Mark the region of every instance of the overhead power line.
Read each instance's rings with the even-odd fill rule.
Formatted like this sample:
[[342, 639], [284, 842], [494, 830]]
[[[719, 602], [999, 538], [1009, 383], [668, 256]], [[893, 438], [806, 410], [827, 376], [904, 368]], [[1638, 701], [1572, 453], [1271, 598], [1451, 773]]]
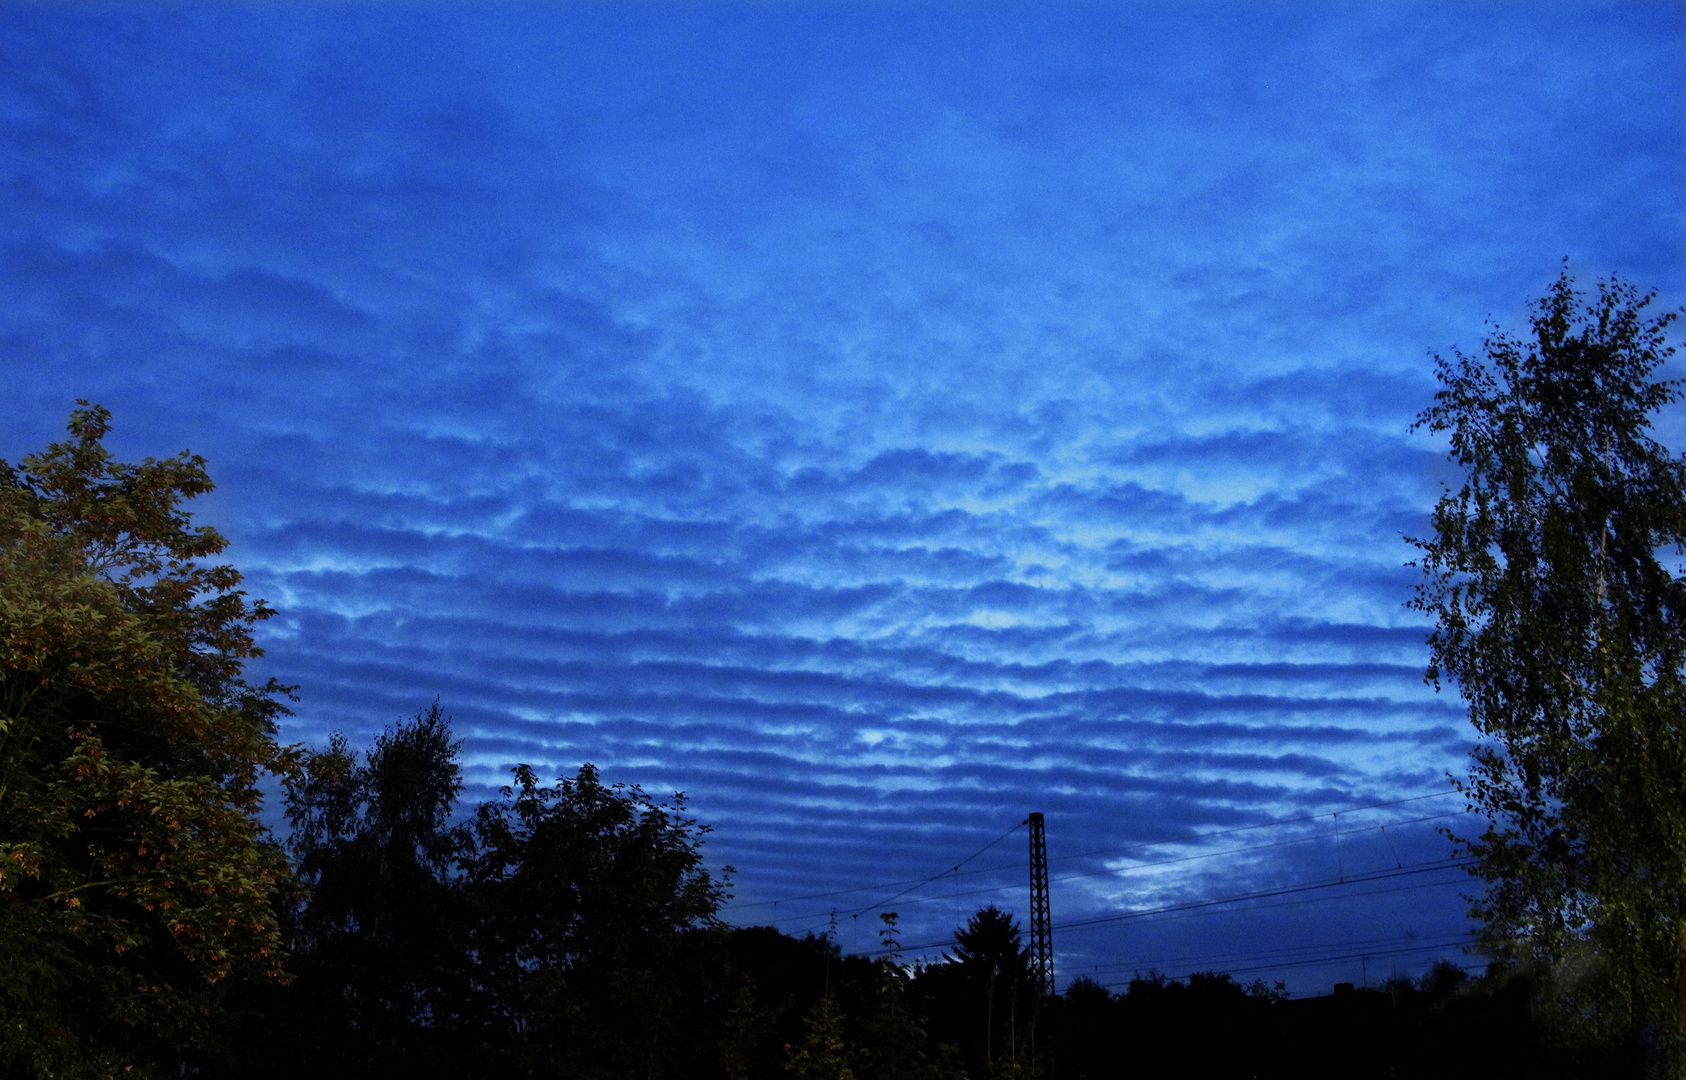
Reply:
[[856, 917], [870, 910], [881, 907], [927, 884], [931, 883], [952, 873], [958, 872], [960, 867], [981, 855], [1025, 825], [1026, 821], [1021, 821], [957, 863], [951, 868], [914, 883], [891, 896], [874, 904], [870, 904], [851, 914]]
[[1408, 876], [1469, 865], [1472, 859], [1447, 859], [1405, 867], [1299, 885], [1282, 887], [1222, 897], [1174, 903], [1153, 908], [1137, 909], [1070, 921], [1057, 925], [1057, 929], [1067, 930], [1082, 929], [1140, 918], [1155, 914], [1183, 911], [1338, 887], [1345, 885]]
[[[1177, 857], [1129, 866], [1065, 874], [1052, 878], [1051, 882], [1063, 882], [1100, 877], [1121, 876], [1132, 872], [1170, 865], [1301, 844], [1315, 843], [1328, 837], [1321, 835], [1310, 835], [1290, 839]], [[952, 902], [961, 897], [993, 895], [1018, 890], [1022, 883], [1005, 883], [1000, 885], [956, 891], [945, 895], [924, 897], [904, 902], [902, 906]], [[1388, 822], [1382, 826], [1375, 826], [1378, 830], [1436, 820], [1458, 815], [1456, 811]], [[812, 914], [799, 912], [772, 922], [812, 921]], [[946, 873], [922, 880], [891, 899], [897, 899], [922, 885], [931, 883], [943, 877]], [[1403, 868], [1393, 844], [1389, 841], [1398, 868]], [[877, 905], [871, 905], [852, 914], [857, 916]], [[1345, 833], [1349, 838], [1359, 835], [1358, 829]], [[1007, 869], [1021, 869], [1016, 865]]]
[[[902, 887], [902, 891], [889, 899], [898, 899], [905, 894], [950, 875], [975, 875], [1021, 869], [1018, 863], [963, 870], [959, 868], [988, 850], [1022, 826], [1021, 822], [955, 865], [927, 877], [864, 884], [851, 888], [793, 895], [766, 900], [748, 901], [732, 905], [734, 910], [774, 906], [806, 900], [829, 899], [885, 889]], [[1329, 811], [1318, 814], [1282, 819], [1179, 837], [1092, 850], [1050, 858], [1050, 863], [1060, 863], [1103, 855], [1120, 854], [1162, 846], [1195, 844], [1218, 837], [1263, 829], [1321, 821]], [[1345, 807], [1332, 813], [1347, 814], [1402, 805], [1428, 799], [1458, 794], [1455, 788], [1397, 799]], [[1058, 881], [1113, 872], [1102, 871], [1057, 877]], [[868, 904], [857, 913], [863, 913], [878, 905]], [[999, 890], [989, 889], [978, 892], [991, 892]], [[1304, 842], [1298, 839], [1287, 843]]]
[[[1448, 885], [1462, 884], [1465, 880], [1461, 878], [1422, 882], [1371, 889], [1342, 892], [1338, 895], [1308, 895], [1267, 903], [1256, 903], [1249, 906], [1248, 911], [1265, 911], [1311, 904], [1341, 901], [1427, 889], [1443, 888]], [[1167, 913], [1152, 917], [1152, 921], [1171, 921], [1184, 918], [1202, 917], [1218, 913], [1219, 908], [1202, 908], [1185, 911]]]
[[[1371, 950], [1272, 963], [1262, 963], [1247, 967], [1231, 967], [1227, 969], [1227, 974], [1245, 974], [1258, 971], [1277, 970], [1285, 968], [1319, 966], [1353, 960], [1372, 959], [1422, 952], [1428, 952], [1468, 946], [1470, 935], [1464, 935], [1458, 938], [1426, 944], [1382, 950]], [[1132, 980], [1117, 980], [1100, 984], [1109, 989], [1127, 985]], [[1187, 979], [1191, 973], [1166, 977], [1170, 979]]]
[[[1297, 885], [1277, 887], [1225, 896], [1184, 901], [1147, 908], [1134, 909], [1056, 923], [1052, 929], [1064, 931], [1076, 931], [1159, 915], [1189, 912], [1256, 900], [1308, 893], [1351, 885], [1406, 877], [1467, 866], [1472, 859], [1447, 859], [1392, 869]], [[952, 943], [952, 938], [903, 946], [897, 951], [908, 952], [945, 947]], [[888, 955], [883, 949], [862, 954], [867, 956]]]
[[[1268, 911], [1311, 904], [1351, 901], [1357, 899], [1431, 889], [1439, 889], [1463, 883], [1465, 879], [1460, 877], [1455, 879], [1420, 882], [1367, 889], [1345, 890], [1337, 895], [1319, 894], [1312, 892], [1270, 902], [1256, 902], [1247, 907], [1250, 912]], [[1209, 906], [1184, 910], [1147, 914], [1143, 917], [1152, 922], [1169, 921], [1210, 916], [1222, 913], [1222, 906]], [[946, 947], [953, 943], [952, 937], [940, 941], [902, 946], [901, 952], [917, 952]], [[828, 924], [823, 919], [797, 934], [815, 932]], [[1461, 868], [1455, 864], [1447, 863], [1446, 869]], [[879, 955], [875, 952], [862, 955]]]
[[1131, 851], [1176, 844], [1190, 844], [1217, 837], [1268, 828], [1322, 821], [1330, 812], [1335, 816], [1395, 806], [1460, 793], [1453, 789], [1418, 795], [1400, 799], [1343, 808], [1339, 810], [1207, 832], [1192, 837], [1167, 839], [1119, 847], [1099, 849], [1062, 856], [1055, 861], [1066, 861], [1108, 854], [1120, 854]]
[[[1051, 880], [1061, 882], [1100, 877], [1117, 877], [1138, 871], [1171, 865], [1302, 844], [1315, 843], [1328, 838], [1320, 834], [1174, 857], [1127, 866], [1064, 874]], [[996, 885], [903, 901], [901, 906], [952, 902], [961, 897], [996, 895], [1022, 888], [1018, 882]], [[1385, 838], [1385, 828], [1411, 825], [1457, 816], [1457, 810], [1392, 821], [1345, 833], [1350, 839], [1374, 828]], [[782, 918], [776, 916], [768, 920], [775, 925], [791, 922], [812, 922], [818, 914], [811, 911], [798, 911]], [[914, 882], [890, 899], [898, 899], [922, 886], [947, 876], [948, 871]], [[1017, 826], [975, 852], [960, 864], [976, 857], [1015, 831]], [[1388, 845], [1398, 869], [1404, 869], [1397, 848], [1389, 838]], [[853, 919], [889, 901], [848, 913]], [[1022, 869], [1015, 865], [1007, 869]]]
[[[1163, 964], [1187, 965], [1271, 960], [1297, 963], [1307, 953], [1327, 953], [1332, 949], [1361, 950], [1350, 955], [1370, 956], [1397, 947], [1416, 947], [1421, 944], [1415, 935], [1391, 935], [1386, 937], [1285, 946], [1261, 950], [1248, 950], [1102, 962], [1082, 966], [1095, 973], [1123, 970], [1140, 971], [1145, 968], [1154, 969]], [[1462, 939], [1473, 939], [1475, 931], [1461, 931]]]

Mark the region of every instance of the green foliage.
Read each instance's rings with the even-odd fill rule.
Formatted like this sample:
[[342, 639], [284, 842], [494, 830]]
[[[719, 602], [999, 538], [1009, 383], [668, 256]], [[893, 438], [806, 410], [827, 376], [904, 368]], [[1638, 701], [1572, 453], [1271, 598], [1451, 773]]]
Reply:
[[185, 453], [162, 461], [120, 464], [103, 447], [110, 414], [83, 403], [69, 418], [70, 439], [0, 469], [0, 973], [0, 1070], [9, 1075], [93, 1076], [171, 1068], [178, 1051], [201, 1037], [217, 1008], [218, 986], [232, 978], [278, 979], [282, 952], [274, 902], [289, 880], [283, 857], [257, 822], [260, 773], [289, 774], [294, 765], [274, 740], [284, 686], [251, 686], [242, 679], [242, 663], [258, 654], [252, 627], [271, 613], [261, 602], [247, 603], [234, 568], [205, 562], [227, 546], [214, 529], [194, 527], [182, 503], [211, 489], [202, 459]]
[[1675, 383], [1652, 378], [1669, 354], [1664, 331], [1675, 315], [1646, 316], [1648, 297], [1612, 281], [1584, 306], [1566, 271], [1539, 302], [1526, 340], [1495, 332], [1481, 356], [1437, 360], [1442, 388], [1418, 424], [1450, 438], [1451, 458], [1465, 474], [1461, 488], [1444, 492], [1433, 513], [1434, 536], [1416, 542], [1425, 577], [1411, 606], [1434, 617], [1429, 678], [1456, 683], [1480, 736], [1464, 792], [1493, 825], [1462, 844], [1487, 889], [1473, 904], [1496, 954], [1530, 971], [1561, 1015], [1605, 1042], [1649, 1042], [1679, 1065], [1679, 1036], [1686, 1009], [1681, 963], [1686, 946], [1686, 735], [1680, 720], [1686, 713], [1686, 582], [1658, 556], [1686, 545], [1686, 466], [1649, 435], [1652, 416], [1680, 395]]
[[758, 1003], [750, 980], [744, 978], [739, 985], [735, 996], [725, 1015], [722, 1025], [721, 1067], [726, 1080], [750, 1080], [760, 1064], [759, 1048], [766, 1042], [772, 1030], [775, 1018], [773, 1014]]
[[786, 1069], [798, 1080], [856, 1080], [856, 1076], [849, 1063], [849, 1058], [857, 1052], [846, 1037], [844, 1015], [834, 995], [827, 993], [820, 1000], [806, 1020], [806, 1035], [801, 1045], [790, 1048]]

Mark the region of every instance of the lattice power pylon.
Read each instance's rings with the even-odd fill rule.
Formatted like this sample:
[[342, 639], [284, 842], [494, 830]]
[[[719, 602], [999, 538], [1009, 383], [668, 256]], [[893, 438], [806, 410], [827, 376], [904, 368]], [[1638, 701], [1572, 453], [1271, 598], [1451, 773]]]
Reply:
[[1031, 937], [1030, 953], [1031, 973], [1043, 995], [1052, 996], [1055, 990], [1051, 936], [1048, 880], [1044, 814], [1032, 811], [1028, 816], [1029, 838]]

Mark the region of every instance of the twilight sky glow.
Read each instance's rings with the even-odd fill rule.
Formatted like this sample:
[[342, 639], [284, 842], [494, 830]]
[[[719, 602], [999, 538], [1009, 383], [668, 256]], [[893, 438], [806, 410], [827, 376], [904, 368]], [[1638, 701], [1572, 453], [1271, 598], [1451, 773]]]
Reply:
[[[1566, 256], [1585, 285], [1610, 272], [1686, 301], [1686, 5], [1655, 4], [443, 5], [8, 5], [0, 18], [0, 456], [13, 460], [57, 437], [75, 397], [108, 405], [123, 456], [204, 453], [221, 487], [197, 512], [228, 534], [251, 591], [277, 606], [260, 672], [300, 685], [287, 739], [362, 738], [439, 696], [455, 720], [481, 794], [519, 760], [689, 793], [715, 863], [737, 866], [732, 921], [835, 931], [844, 948], [870, 948], [878, 910], [899, 910], [909, 944], [939, 942], [979, 904], [1026, 910], [1023, 829], [946, 874], [1035, 809], [1047, 814], [1059, 980], [1215, 968], [1286, 982], [1298, 995], [1424, 969], [1466, 933], [1455, 870], [1431, 870], [1471, 734], [1455, 695], [1423, 686], [1423, 623], [1407, 611], [1409, 547], [1445, 474], [1439, 447], [1408, 427], [1434, 391], [1430, 352], [1479, 347], [1485, 316], [1515, 327]], [[1105, 918], [1272, 890], [1250, 902]]]

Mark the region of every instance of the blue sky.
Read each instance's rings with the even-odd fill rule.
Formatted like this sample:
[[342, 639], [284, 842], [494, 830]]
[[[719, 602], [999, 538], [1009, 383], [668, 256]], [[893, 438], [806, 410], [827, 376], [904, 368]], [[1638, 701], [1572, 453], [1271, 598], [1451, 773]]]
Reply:
[[[300, 686], [287, 738], [364, 737], [438, 697], [454, 717], [479, 794], [519, 761], [689, 793], [715, 863], [736, 866], [733, 921], [836, 931], [844, 947], [869, 947], [877, 910], [899, 910], [909, 943], [937, 942], [981, 902], [1025, 912], [1023, 829], [950, 870], [1036, 809], [1047, 813], [1057, 967], [1065, 978], [1219, 967], [1321, 993], [1334, 981], [1418, 971], [1466, 931], [1454, 870], [1281, 891], [1412, 868], [1445, 855], [1446, 772], [1461, 770], [1472, 734], [1455, 696], [1422, 685], [1424, 625], [1407, 610], [1409, 546], [1446, 474], [1440, 448], [1409, 425], [1433, 393], [1431, 352], [1479, 348], [1486, 317], [1514, 327], [1566, 258], [1585, 284], [1611, 273], [1686, 300], [1686, 15], [1680, 4], [505, 5], [9, 5], [0, 21], [0, 455], [14, 460], [57, 436], [76, 397], [110, 406], [122, 455], [205, 454], [220, 486], [198, 513], [226, 533], [252, 592], [277, 606], [260, 672]], [[1272, 898], [1109, 920], [1109, 916], [1275, 890]]]

